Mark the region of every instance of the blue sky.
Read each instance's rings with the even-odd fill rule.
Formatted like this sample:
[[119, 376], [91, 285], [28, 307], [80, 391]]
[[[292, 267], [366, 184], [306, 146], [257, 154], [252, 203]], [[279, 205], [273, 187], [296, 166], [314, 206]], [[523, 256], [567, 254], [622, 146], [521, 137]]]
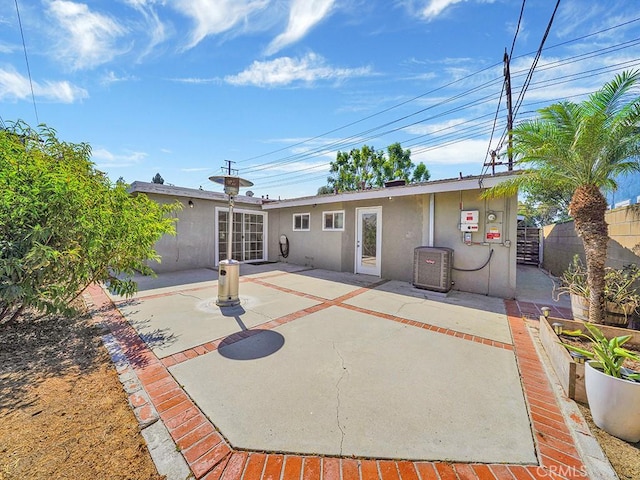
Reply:
[[[66, 141], [90, 143], [95, 164], [112, 179], [149, 181], [158, 171], [169, 184], [220, 191], [207, 177], [220, 173], [225, 160], [233, 160], [240, 175], [254, 182], [253, 193], [280, 199], [312, 195], [326, 182], [328, 169], [338, 150], [346, 151], [367, 144], [382, 150], [395, 141], [410, 149], [414, 163], [425, 162], [433, 179], [482, 174], [488, 149], [501, 146], [506, 116], [504, 95], [501, 101], [503, 53], [512, 47], [522, 3], [516, 0], [103, 0], [0, 0], [0, 118], [5, 124], [20, 119], [32, 125], [47, 123]], [[531, 117], [536, 109], [560, 99], [581, 100], [621, 70], [640, 66], [640, 11], [636, 0], [562, 0], [526, 94], [521, 96], [522, 87], [556, 3], [551, 0], [527, 0], [513, 50], [511, 68], [514, 105], [519, 105], [515, 122]], [[15, 3], [19, 9], [31, 78], [30, 83]], [[491, 144], [491, 133], [496, 110], [499, 115]]]

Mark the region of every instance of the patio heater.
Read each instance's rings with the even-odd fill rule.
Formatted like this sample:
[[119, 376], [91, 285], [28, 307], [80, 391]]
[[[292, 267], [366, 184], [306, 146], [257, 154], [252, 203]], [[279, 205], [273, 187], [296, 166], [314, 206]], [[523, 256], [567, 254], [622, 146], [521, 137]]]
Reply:
[[227, 175], [225, 176], [212, 176], [208, 178], [213, 182], [224, 186], [224, 191], [228, 196], [229, 209], [227, 223], [227, 259], [219, 262], [218, 295], [216, 302], [217, 306], [237, 306], [240, 302], [238, 294], [239, 290], [239, 270], [240, 262], [232, 258], [233, 234], [233, 218], [234, 196], [238, 195], [240, 187], [250, 187], [254, 183], [236, 176]]

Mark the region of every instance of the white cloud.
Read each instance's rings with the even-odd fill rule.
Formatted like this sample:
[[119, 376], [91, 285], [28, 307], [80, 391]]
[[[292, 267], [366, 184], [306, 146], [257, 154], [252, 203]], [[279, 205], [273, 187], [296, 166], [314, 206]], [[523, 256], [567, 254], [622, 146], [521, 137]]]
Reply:
[[98, 168], [130, 167], [138, 164], [144, 160], [148, 155], [144, 152], [131, 151], [120, 154], [115, 154], [104, 148], [97, 148], [92, 151], [92, 159], [96, 164]]
[[140, 56], [142, 58], [149, 54], [155, 47], [166, 39], [167, 35], [167, 31], [165, 25], [160, 19], [154, 8], [155, 0], [125, 0], [125, 2], [140, 13], [144, 17], [145, 23], [144, 30], [149, 36], [149, 43]]
[[296, 42], [305, 36], [310, 29], [329, 15], [336, 0], [292, 0], [289, 15], [289, 20], [286, 30], [275, 38], [268, 46], [266, 52], [269, 55], [276, 53], [286, 46]]
[[173, 81], [182, 83], [193, 84], [204, 84], [219, 83], [221, 79], [215, 78], [201, 78], [191, 77], [189, 78], [176, 78], [171, 80]]
[[[43, 100], [66, 103], [71, 103], [89, 97], [88, 92], [84, 89], [76, 86], [66, 81], [47, 81], [40, 83], [34, 81], [32, 84], [35, 97]], [[31, 100], [31, 87], [29, 83], [29, 79], [12, 68], [0, 69], [0, 100]]]
[[454, 129], [455, 127], [464, 125], [467, 119], [461, 118], [456, 119], [452, 119], [444, 122], [424, 124], [420, 123], [415, 125], [408, 126], [403, 130], [412, 135], [425, 135], [446, 132]]
[[67, 62], [75, 69], [91, 68], [109, 61], [120, 53], [116, 45], [117, 39], [126, 33], [126, 29], [109, 16], [90, 11], [89, 7], [85, 4], [64, 0], [54, 0], [49, 3], [48, 12], [57, 23], [61, 30], [57, 47], [58, 55], [63, 61]]
[[[470, 1], [471, 0], [401, 0], [401, 3], [409, 10], [411, 14], [415, 15], [424, 20], [431, 21], [444, 14], [450, 7], [459, 3]], [[472, 0], [478, 3], [492, 3], [496, 0]]]
[[469, 164], [482, 165], [488, 148], [488, 137], [487, 139], [469, 140], [465, 140], [454, 144], [450, 144], [445, 147], [423, 151], [420, 151], [420, 146], [415, 146], [410, 148], [412, 153], [411, 158], [414, 163], [424, 162], [427, 167], [431, 165], [454, 165]]
[[13, 52], [18, 50], [18, 47], [13, 45], [8, 44], [3, 42], [0, 42], [0, 53], [3, 54], [8, 54], [13, 53]]
[[102, 85], [109, 85], [115, 83], [130, 81], [134, 81], [137, 80], [137, 77], [130, 75], [119, 76], [113, 71], [108, 71], [103, 77], [101, 81]]
[[269, 61], [254, 61], [250, 67], [239, 74], [225, 77], [226, 82], [233, 85], [250, 85], [264, 87], [268, 87], [288, 85], [295, 82], [301, 82], [312, 83], [319, 80], [340, 80], [354, 77], [367, 76], [372, 74], [370, 67], [364, 67], [353, 69], [331, 67], [325, 64], [324, 58], [314, 53], [310, 53], [303, 57], [298, 59], [287, 57], [282, 57]]
[[421, 12], [422, 17], [428, 21], [432, 20], [438, 16], [446, 9], [450, 6], [467, 0], [429, 0]]
[[192, 168], [184, 168], [180, 169], [180, 171], [189, 173], [194, 172], [210, 171], [212, 169], [209, 167], [194, 167]]
[[250, 15], [267, 7], [270, 0], [177, 0], [171, 5], [184, 15], [192, 18], [195, 23], [195, 27], [191, 34], [187, 48], [192, 48], [209, 35], [219, 34], [230, 30], [240, 23], [247, 20]]

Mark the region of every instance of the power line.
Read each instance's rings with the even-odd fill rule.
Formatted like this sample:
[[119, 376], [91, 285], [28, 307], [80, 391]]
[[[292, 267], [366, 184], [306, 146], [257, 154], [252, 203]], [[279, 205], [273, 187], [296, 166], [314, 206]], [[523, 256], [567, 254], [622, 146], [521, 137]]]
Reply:
[[331, 134], [362, 122], [402, 106], [453, 85], [493, 68], [498, 64], [494, 64], [468, 75], [455, 80], [424, 93], [402, 102], [365, 117], [358, 120], [326, 132], [307, 139], [275, 150], [270, 152], [245, 159], [238, 162], [240, 163], [255, 159], [260, 158], [304, 144]]
[[527, 0], [523, 0], [522, 3], [520, 11], [516, 29], [514, 36], [509, 54], [509, 58], [511, 58], [513, 54], [514, 49], [516, 42], [517, 37], [519, 32], [522, 19], [525, 6]]
[[[460, 105], [413, 122], [402, 122], [431, 108], [435, 108], [468, 96], [469, 92], [476, 93], [497, 84], [497, 79], [493, 79], [458, 95], [448, 98], [438, 103], [349, 136], [331, 141], [319, 147], [311, 148], [305, 152], [289, 155], [262, 164], [249, 167], [248, 171], [258, 172], [273, 171], [280, 167], [326, 155], [334, 148], [342, 149], [358, 142], [366, 141], [386, 135], [400, 130], [463, 110], [469, 109], [496, 98], [498, 94], [481, 97], [485, 101], [478, 100]], [[403, 146], [417, 147], [411, 153], [421, 153], [441, 148], [444, 142], [448, 145], [483, 135], [485, 131], [481, 125], [473, 124], [465, 128], [446, 127], [447, 135], [437, 134], [433, 132], [409, 138], [403, 142]], [[515, 72], [513, 78], [525, 76], [525, 82], [520, 90], [519, 109], [525, 105], [522, 92], [528, 89], [534, 90], [571, 82], [584, 77], [591, 73], [600, 74], [616, 69], [625, 64], [630, 65], [638, 62], [632, 60], [625, 62], [535, 82], [531, 79], [531, 68]], [[557, 68], [635, 46], [640, 39], [633, 39], [621, 43], [554, 61], [537, 68], [539, 71]], [[310, 180], [328, 175], [328, 172], [321, 172], [318, 177], [311, 172], [331, 162], [296, 169], [288, 172], [276, 173], [266, 176], [260, 176], [256, 181], [260, 186], [273, 185], [282, 185], [282, 180], [293, 178], [302, 178]], [[428, 92], [349, 124], [353, 125], [412, 102], [429, 94]], [[639, 21], [639, 18], [558, 44], [564, 45]], [[548, 99], [538, 102], [527, 102], [527, 107], [540, 103], [547, 103], [555, 101]], [[497, 64], [463, 78], [466, 80], [497, 65]], [[585, 92], [575, 95], [564, 95], [562, 99], [589, 94]], [[557, 47], [555, 46], [538, 48], [537, 52]], [[519, 119], [535, 112], [522, 112]], [[298, 146], [308, 142], [303, 141], [294, 144]], [[269, 180], [266, 184], [262, 184], [261, 179]], [[289, 145], [277, 151], [287, 150]], [[520, 58], [527, 55], [521, 55], [514, 58]], [[262, 157], [272, 154], [267, 152]], [[449, 86], [457, 82], [449, 82]], [[332, 131], [348, 127], [344, 126]], [[317, 135], [315, 140], [323, 136]], [[502, 127], [501, 121], [497, 126]], [[444, 86], [434, 90], [441, 90]], [[420, 141], [422, 137], [427, 141]]]
[[[477, 137], [490, 131], [488, 125], [492, 122], [475, 122], [493, 115], [489, 113], [438, 130], [413, 137], [403, 142], [403, 146], [412, 148], [412, 155], [434, 150]], [[324, 166], [328, 166], [330, 162], [302, 168], [289, 172], [275, 173], [271, 175], [259, 177], [255, 182], [261, 184], [261, 179], [272, 179], [282, 177], [291, 177], [305, 171], [314, 170]], [[577, 97], [583, 97], [594, 92], [590, 91], [573, 95], [566, 95], [560, 98], [542, 100], [521, 104], [528, 108], [538, 105], [551, 103], [565, 99]], [[520, 112], [520, 118], [535, 114], [535, 110]], [[580, 76], [589, 76], [602, 68], [582, 72]], [[571, 82], [570, 78], [555, 82], [550, 86]], [[461, 129], [456, 128], [473, 122], [477, 123]], [[440, 132], [454, 130], [444, 135], [433, 135]], [[543, 85], [539, 87], [529, 89], [548, 88], [549, 85]], [[500, 122], [498, 126], [503, 127], [506, 123]], [[432, 137], [426, 141], [420, 141], [426, 137]], [[301, 161], [307, 159], [301, 157], [296, 160]], [[435, 116], [444, 115], [449, 112], [444, 112]], [[542, 81], [530, 84], [535, 86]], [[307, 158], [319, 155], [306, 155]], [[278, 184], [277, 180], [269, 183]], [[492, 99], [486, 98], [484, 103]], [[457, 107], [458, 111], [465, 107]], [[329, 173], [325, 172], [320, 175], [326, 175]], [[640, 63], [640, 58], [636, 63]]]
[[[298, 142], [255, 156], [240, 160], [239, 163], [266, 157], [313, 141], [362, 122], [388, 112], [431, 94], [460, 82], [466, 80], [494, 68], [501, 63], [496, 63], [429, 91], [397, 104], [347, 124]], [[545, 51], [599, 35], [606, 32], [629, 25], [636, 22], [640, 21], [640, 17], [612, 26], [544, 48]], [[516, 60], [535, 52], [529, 52], [515, 57]], [[283, 159], [279, 159], [275, 162], [282, 160]], [[524, 1], [521, 12], [524, 6]]]
[[495, 131], [503, 94], [507, 89], [507, 106], [510, 118], [511, 118], [511, 92], [510, 79], [509, 62], [511, 57], [512, 57], [520, 27], [526, 3], [526, 0], [523, 0], [520, 11], [516, 29], [509, 54], [508, 55], [505, 48], [504, 57], [504, 74], [505, 78], [502, 87], [496, 108], [496, 110], [490, 137], [484, 161], [484, 166], [488, 168], [487, 163], [487, 159], [491, 154], [493, 168], [495, 168], [495, 159], [496, 155], [495, 151], [491, 150], [491, 145]]
[[[371, 136], [370, 134], [384, 128], [424, 112], [465, 97], [472, 93], [475, 93], [496, 83], [495, 79], [490, 81], [424, 108], [399, 118], [357, 133], [345, 138], [333, 141], [320, 147], [301, 154], [294, 154], [262, 164], [258, 166], [245, 169], [245, 172], [253, 172], [260, 171], [282, 165], [295, 162], [307, 157], [328, 153], [335, 149], [341, 149], [357, 143], [361, 143], [380, 136], [430, 120], [437, 117], [431, 117], [423, 118], [415, 122], [403, 125], [399, 127]], [[475, 101], [464, 105], [470, 106], [478, 101]], [[457, 108], [447, 112], [458, 111], [460, 107]], [[483, 97], [482, 100], [489, 98]]]
[[[513, 121], [517, 116], [518, 111], [524, 99], [524, 96], [530, 84], [536, 67], [543, 50], [547, 38], [550, 31], [561, 0], [557, 0], [556, 4], [546, 28], [535, 56], [530, 67], [512, 112], [510, 109], [508, 113], [509, 119], [507, 130], [502, 136], [495, 151], [500, 151], [507, 136], [511, 139], [510, 133], [513, 125]], [[512, 170], [512, 159], [510, 155], [509, 160], [509, 169]], [[510, 83], [510, 75], [507, 74], [505, 81]], [[509, 59], [506, 59], [508, 67]]]
[[[492, 121], [477, 124], [439, 137], [433, 138], [425, 142], [416, 142], [417, 139], [432, 135], [434, 132], [414, 137], [408, 141], [402, 144], [406, 147], [419, 147], [412, 150], [412, 154], [419, 154], [440, 149], [482, 136], [489, 132], [488, 126]], [[328, 176], [329, 172], [323, 172], [316, 175], [308, 175], [307, 171], [329, 166], [330, 162], [303, 168], [290, 172], [284, 172], [262, 177], [255, 179], [255, 184], [261, 188], [273, 186], [284, 186], [299, 183], [298, 179], [304, 178], [308, 180], [313, 180]], [[538, 105], [552, 103], [565, 99], [583, 97], [595, 92], [591, 91], [562, 97], [527, 103], [521, 106], [531, 107]], [[441, 131], [448, 130], [467, 123], [494, 115], [490, 113], [438, 130]], [[520, 113], [520, 118], [534, 115], [536, 110], [528, 110]], [[497, 125], [503, 127], [507, 124], [503, 121]], [[286, 183], [282, 183], [281, 177], [287, 177]], [[270, 179], [265, 184], [261, 181], [265, 179]]]
[[30, 70], [26, 45], [20, 14], [18, 3], [18, 0], [14, 0], [22, 41], [27, 71], [29, 80], [31, 95], [35, 113], [36, 121], [39, 125], [39, 122], [38, 114], [34, 92], [32, 78]]
[[524, 96], [529, 85], [538, 62], [541, 55], [547, 38], [550, 31], [558, 8], [561, 0], [557, 0], [555, 7], [547, 26], [543, 36], [539, 47], [535, 57], [533, 61], [518, 98], [516, 101], [516, 104], [514, 108], [514, 119], [516, 116], [521, 104], [524, 99]]

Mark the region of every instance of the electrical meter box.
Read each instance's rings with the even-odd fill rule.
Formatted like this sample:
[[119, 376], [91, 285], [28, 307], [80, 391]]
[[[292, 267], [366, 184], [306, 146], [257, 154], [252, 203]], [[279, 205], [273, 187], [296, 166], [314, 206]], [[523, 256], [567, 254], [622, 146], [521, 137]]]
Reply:
[[461, 210], [460, 226], [460, 230], [464, 232], [477, 232], [479, 229], [478, 225], [479, 215], [479, 210]]
[[487, 212], [485, 227], [485, 241], [489, 243], [503, 243], [503, 212], [494, 211]]

